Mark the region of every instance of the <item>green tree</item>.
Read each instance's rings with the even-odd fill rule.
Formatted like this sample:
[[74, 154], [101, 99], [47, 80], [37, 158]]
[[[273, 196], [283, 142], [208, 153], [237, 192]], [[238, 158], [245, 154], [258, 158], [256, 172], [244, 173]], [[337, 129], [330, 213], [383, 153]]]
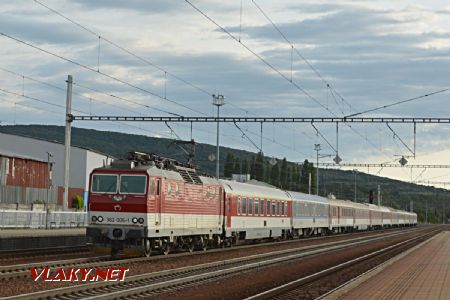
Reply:
[[242, 174], [250, 174], [250, 167], [249, 163], [247, 159], [244, 159], [242, 163]]
[[264, 177], [263, 157], [262, 153], [260, 152], [254, 157], [252, 166], [251, 171], [252, 178], [257, 180], [259, 181], [263, 181]]
[[234, 156], [230, 151], [228, 154], [227, 152], [224, 168], [224, 177], [229, 178], [230, 178], [233, 172], [234, 168], [234, 162], [235, 164]]
[[281, 188], [286, 189], [288, 188], [288, 169], [287, 162], [286, 158], [283, 158], [280, 168], [280, 184]]
[[279, 163], [273, 165], [271, 171], [271, 184], [278, 187], [280, 186], [280, 178]]

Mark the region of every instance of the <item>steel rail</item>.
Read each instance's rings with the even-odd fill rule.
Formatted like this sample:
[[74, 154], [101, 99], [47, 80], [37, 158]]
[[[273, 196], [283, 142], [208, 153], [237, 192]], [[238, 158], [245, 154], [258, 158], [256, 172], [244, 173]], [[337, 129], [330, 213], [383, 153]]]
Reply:
[[247, 298], [247, 300], [252, 300], [273, 299], [278, 296], [282, 298], [281, 294], [290, 292], [315, 280], [329, 275], [341, 270], [357, 264], [374, 257], [386, 253], [415, 242], [424, 238], [428, 239], [437, 233], [441, 231], [441, 229], [438, 229], [431, 232], [426, 233], [422, 235], [415, 237], [409, 239], [367, 254], [358, 257], [339, 264], [335, 266], [326, 269], [279, 286]]
[[382, 270], [387, 266], [393, 263], [406, 256], [410, 253], [423, 246], [431, 241], [439, 235], [435, 235], [430, 238], [413, 247], [402, 253], [372, 268], [353, 278], [325, 293], [316, 298], [315, 300], [323, 299], [330, 295], [334, 293], [338, 293], [339, 291], [360, 279], [374, 273], [377, 273]]
[[[29, 269], [33, 267], [37, 268], [50, 267], [62, 267], [69, 266], [67, 267], [79, 266], [82, 264], [100, 261], [94, 265], [98, 267], [107, 266], [112, 266], [114, 265], [141, 262], [187, 256], [200, 255], [204, 252], [184, 253], [179, 253], [166, 256], [139, 257], [119, 260], [108, 260], [109, 256], [102, 256], [94, 258], [86, 258], [72, 259], [34, 263], [11, 265], [0, 266], [0, 279], [10, 279], [27, 276], [30, 274]], [[302, 240], [299, 239], [280, 242], [276, 244], [278, 245], [292, 243], [301, 243], [302, 241], [323, 240], [339, 237], [344, 237], [343, 241], [352, 239], [352, 235], [364, 234], [361, 238], [382, 235], [383, 231], [377, 231], [375, 232], [359, 232], [342, 235], [334, 235], [322, 237], [315, 237]], [[222, 252], [250, 248], [264, 247], [272, 244], [263, 243], [265, 244], [251, 245], [240, 245], [238, 248], [212, 249], [207, 253]], [[388, 230], [394, 232], [399, 232], [398, 228], [392, 228]], [[406, 229], [409, 231], [414, 231], [418, 227], [413, 227]], [[404, 232], [406, 230], [402, 228], [400, 232]]]
[[[81, 297], [84, 299], [116, 299], [129, 297], [143, 293], [150, 293], [176, 287], [182, 285], [187, 285], [201, 281], [210, 280], [219, 276], [229, 276], [244, 271], [302, 258], [326, 253], [327, 252], [339, 250], [388, 238], [411, 232], [409, 231], [403, 231], [375, 237], [359, 237], [355, 239], [328, 243], [266, 253], [197, 265], [127, 277], [125, 282], [99, 282], [68, 287], [14, 296], [5, 298], [6, 299], [42, 299], [61, 296], [63, 295], [65, 299], [77, 299]], [[423, 231], [429, 228], [422, 228], [417, 231]]]

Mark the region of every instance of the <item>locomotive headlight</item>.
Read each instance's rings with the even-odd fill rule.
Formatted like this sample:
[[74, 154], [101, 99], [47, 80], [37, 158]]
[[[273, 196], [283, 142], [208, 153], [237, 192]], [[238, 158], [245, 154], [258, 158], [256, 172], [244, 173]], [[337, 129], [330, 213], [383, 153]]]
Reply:
[[92, 216], [91, 218], [92, 222], [97, 222], [98, 218], [96, 216]]
[[138, 219], [135, 217], [132, 218], [132, 223], [135, 224], [138, 222]]
[[103, 222], [103, 220], [104, 220], [102, 216], [98, 216], [97, 220], [99, 221], [97, 222]]
[[139, 224], [143, 224], [144, 222], [144, 218], [139, 218], [138, 220]]

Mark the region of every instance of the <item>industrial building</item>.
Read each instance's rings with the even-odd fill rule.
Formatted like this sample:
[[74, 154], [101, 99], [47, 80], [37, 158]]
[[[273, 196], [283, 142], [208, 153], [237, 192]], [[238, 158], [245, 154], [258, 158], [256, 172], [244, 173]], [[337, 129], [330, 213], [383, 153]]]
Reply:
[[[64, 145], [56, 142], [16, 135], [0, 133], [0, 203], [31, 204], [37, 202], [46, 202], [52, 207], [61, 207], [63, 201], [64, 171]], [[71, 147], [69, 186], [69, 202], [67, 206], [71, 207], [73, 196], [78, 195], [84, 198], [86, 204], [89, 182], [89, 175], [92, 169], [107, 163], [111, 158], [104, 154], [88, 149], [77, 147]]]

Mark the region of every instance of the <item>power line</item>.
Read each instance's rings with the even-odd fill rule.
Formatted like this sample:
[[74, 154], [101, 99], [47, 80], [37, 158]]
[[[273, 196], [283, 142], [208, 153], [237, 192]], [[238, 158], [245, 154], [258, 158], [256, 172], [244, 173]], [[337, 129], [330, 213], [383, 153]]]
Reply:
[[166, 98], [153, 92], [121, 79], [92, 68], [88, 66], [76, 61], [72, 59], [69, 59], [60, 55], [45, 49], [24, 41], [20, 39], [4, 33], [0, 31], [0, 35], [30, 47], [47, 54], [53, 56], [87, 70], [101, 75], [105, 77], [125, 85], [135, 89], [139, 91], [153, 96], [172, 103], [176, 105], [197, 113], [204, 115], [207, 115], [202, 112], [179, 103], [166, 97]]
[[[334, 116], [336, 116], [336, 114], [310, 94], [303, 88], [285, 75], [271, 64], [265, 59], [240, 40], [235, 37], [232, 33], [222, 26], [200, 9], [188, 0], [184, 1], [208, 20], [215, 25], [222, 31], [235, 41], [242, 45], [243, 47], [257, 58], [276, 73], [305, 95], [324, 109]], [[349, 128], [375, 148], [376, 150], [381, 152], [387, 157], [386, 155], [371, 142], [350, 126], [350, 125], [346, 124]]]
[[127, 53], [132, 56], [148, 65], [153, 67], [160, 71], [197, 90], [209, 96], [212, 96], [212, 94], [204, 89], [167, 70], [156, 64], [134, 53], [130, 50], [124, 47], [123, 47], [91, 29], [68, 17], [60, 12], [37, 0], [33, 0], [38, 4], [42, 6], [66, 20], [96, 37]]
[[[290, 46], [291, 48], [291, 74], [292, 72], [292, 50], [295, 50], [296, 53], [307, 65], [325, 85], [327, 89], [329, 89], [334, 100], [338, 108], [341, 112], [344, 117], [344, 112], [339, 105], [336, 99], [337, 95], [341, 100], [341, 101], [349, 106], [350, 110], [357, 110], [353, 106], [340, 95], [329, 82], [324, 79], [324, 78], [314, 66], [304, 57], [294, 45], [280, 29], [272, 20], [264, 10], [257, 4], [255, 0], [251, 0], [256, 7], [262, 14], [272, 25], [275, 29]], [[366, 140], [370, 145], [374, 146], [366, 137], [364, 137], [354, 129], [351, 129], [356, 133]], [[391, 128], [394, 134], [398, 136], [396, 132]], [[324, 136], [321, 137], [329, 144], [326, 140]], [[291, 76], [291, 82], [292, 80], [292, 74]], [[375, 145], [376, 150], [378, 148]]]
[[423, 95], [411, 98], [404, 100], [400, 100], [400, 101], [374, 108], [357, 113], [346, 116], [347, 117], [352, 117], [370, 112], [371, 112], [387, 108], [416, 100], [428, 97], [434, 95], [446, 92], [446, 91], [450, 91], [450, 88], [446, 88], [441, 90], [436, 91]]
[[234, 124], [238, 130], [242, 133], [244, 137], [246, 137], [249, 142], [257, 149], [262, 153], [262, 149], [259, 148], [253, 140], [249, 137], [245, 133], [237, 124], [238, 123], [234, 123]]
[[[194, 88], [207, 95], [211, 96], [213, 94], [204, 89], [172, 73], [150, 61], [140, 56], [110, 40], [89, 28], [70, 18], [60, 12], [37, 0], [33, 0], [38, 4], [42, 6], [78, 27], [89, 33], [99, 39], [99, 54], [100, 56], [100, 39], [101, 39], [119, 49], [125, 52], [143, 62], [157, 69], [162, 72], [166, 75], [169, 75], [178, 80]], [[230, 103], [230, 105], [248, 112], [247, 110], [243, 109], [237, 105]], [[301, 131], [301, 133], [310, 138], [305, 132]], [[101, 73], [98, 67], [97, 72]], [[165, 96], [163, 98], [167, 100]], [[171, 114], [173, 113], [165, 112]], [[99, 56], [98, 60], [99, 62]]]

